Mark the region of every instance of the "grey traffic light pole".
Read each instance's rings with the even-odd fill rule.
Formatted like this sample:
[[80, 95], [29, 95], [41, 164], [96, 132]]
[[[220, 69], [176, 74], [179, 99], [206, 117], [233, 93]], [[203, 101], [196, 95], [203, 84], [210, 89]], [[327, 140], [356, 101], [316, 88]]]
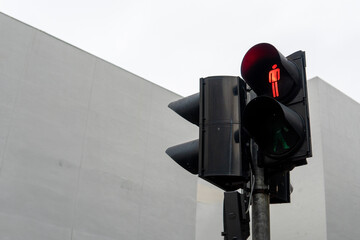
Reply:
[[[269, 205], [270, 201], [268, 187], [265, 183], [264, 168], [260, 168], [257, 163], [258, 154], [254, 154], [254, 159], [253, 169], [255, 177], [255, 181], [252, 199], [252, 240], [270, 240], [270, 220]], [[256, 153], [258, 151], [253, 151]]]

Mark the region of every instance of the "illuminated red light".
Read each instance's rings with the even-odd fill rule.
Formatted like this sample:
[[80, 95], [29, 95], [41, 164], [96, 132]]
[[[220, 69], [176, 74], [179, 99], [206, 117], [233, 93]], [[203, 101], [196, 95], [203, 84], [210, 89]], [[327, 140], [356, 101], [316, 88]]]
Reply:
[[[245, 81], [258, 96], [265, 95], [275, 99], [283, 103], [287, 103], [296, 96], [300, 89], [301, 79], [300, 71], [297, 68], [295, 63], [285, 57], [272, 45], [265, 43], [260, 43], [248, 50], [243, 59], [241, 66], [241, 75]], [[279, 81], [281, 77], [281, 81]]]
[[280, 81], [280, 70], [281, 69], [277, 68], [277, 64], [275, 64], [272, 66], [272, 70], [269, 71], [269, 83], [273, 84], [272, 85], [272, 89], [273, 97], [279, 97], [278, 84], [279, 79]]

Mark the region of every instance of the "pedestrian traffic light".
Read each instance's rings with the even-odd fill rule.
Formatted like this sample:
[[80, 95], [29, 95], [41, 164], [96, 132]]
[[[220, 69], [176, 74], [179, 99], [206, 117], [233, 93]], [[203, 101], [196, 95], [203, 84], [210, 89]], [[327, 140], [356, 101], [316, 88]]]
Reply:
[[285, 58], [274, 46], [266, 43], [262, 43], [254, 46], [244, 56], [241, 67], [241, 73], [243, 78], [250, 87], [256, 93], [257, 97], [250, 101], [244, 111], [243, 121], [245, 129], [258, 145], [260, 150], [264, 156], [262, 165], [267, 168], [277, 171], [280, 169], [285, 170], [291, 170], [293, 167], [306, 164], [306, 158], [312, 156], [311, 146], [309, 116], [305, 66], [305, 53], [301, 51], [296, 52]]
[[193, 174], [197, 174], [202, 178], [226, 191], [231, 191], [236, 190], [243, 186], [249, 179], [249, 137], [244, 132], [241, 126], [241, 116], [246, 104], [246, 85], [244, 81], [238, 77], [226, 76], [215, 76], [200, 79], [200, 93], [179, 100], [175, 102], [170, 103], [169, 107], [185, 119], [199, 126], [199, 139], [172, 147], [167, 149], [166, 153], [180, 165]]

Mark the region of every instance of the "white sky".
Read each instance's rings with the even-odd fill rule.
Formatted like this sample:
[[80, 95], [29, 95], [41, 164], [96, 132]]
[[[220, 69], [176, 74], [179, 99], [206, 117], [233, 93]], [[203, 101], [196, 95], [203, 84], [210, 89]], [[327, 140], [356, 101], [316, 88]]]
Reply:
[[360, 103], [360, 79], [356, 72], [360, 69], [360, 8], [360, 1], [310, 0], [293, 1], [285, 0], [276, 1], [260, 0], [187, 0], [176, 1], [166, 0], [56, 0], [0, 0], [0, 11], [37, 28], [123, 68], [159, 85], [185, 96], [199, 91], [199, 78], [215, 75], [240, 75], [240, 67], [243, 56], [250, 47], [261, 42], [271, 43], [286, 56], [298, 50], [305, 50], [307, 58], [307, 79], [318, 76]]

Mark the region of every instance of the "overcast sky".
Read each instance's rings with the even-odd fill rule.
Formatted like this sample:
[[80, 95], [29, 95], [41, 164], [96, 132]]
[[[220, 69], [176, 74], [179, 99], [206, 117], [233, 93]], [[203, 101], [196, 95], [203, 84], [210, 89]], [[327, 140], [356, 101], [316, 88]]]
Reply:
[[163, 0], [33, 0], [0, 0], [0, 11], [110, 62], [148, 80], [184, 96], [199, 92], [199, 78], [215, 75], [230, 75], [239, 76], [241, 61], [247, 50], [257, 43], [266, 42], [271, 43], [286, 56], [298, 50], [305, 50], [307, 58], [307, 79], [318, 76], [360, 103], [360, 84], [357, 72], [360, 68], [360, 13], [360, 1], [308, 0], [295, 1], [243, 0], [183, 0], [179, 1]]

